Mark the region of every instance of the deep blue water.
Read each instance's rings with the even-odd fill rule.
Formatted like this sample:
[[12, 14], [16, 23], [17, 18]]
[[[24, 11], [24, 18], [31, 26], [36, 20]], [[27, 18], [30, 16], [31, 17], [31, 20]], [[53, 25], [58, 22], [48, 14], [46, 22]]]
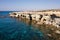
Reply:
[[[38, 29], [33, 27], [33, 25], [25, 25], [27, 24], [21, 21], [19, 21], [15, 18], [6, 17], [4, 18], [0, 18], [0, 40], [47, 40], [44, 38], [44, 34], [39, 30]], [[0, 16], [5, 16], [9, 14], [11, 12], [9, 11], [2, 11], [1, 13], [0, 11]]]

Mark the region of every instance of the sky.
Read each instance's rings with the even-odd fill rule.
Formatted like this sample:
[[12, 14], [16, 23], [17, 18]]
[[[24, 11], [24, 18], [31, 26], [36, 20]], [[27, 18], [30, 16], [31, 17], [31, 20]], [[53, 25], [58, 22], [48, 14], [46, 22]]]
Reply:
[[0, 0], [0, 11], [14, 11], [27, 10], [38, 10], [51, 9], [60, 9], [60, 0]]

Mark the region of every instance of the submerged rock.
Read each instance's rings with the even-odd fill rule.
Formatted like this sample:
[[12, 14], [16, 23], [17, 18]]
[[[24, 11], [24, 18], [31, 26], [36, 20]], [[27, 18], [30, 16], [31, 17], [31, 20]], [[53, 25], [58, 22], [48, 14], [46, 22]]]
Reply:
[[58, 30], [56, 30], [55, 33], [60, 34], [60, 31]]
[[52, 35], [50, 34], [46, 34], [50, 37], [52, 37]]

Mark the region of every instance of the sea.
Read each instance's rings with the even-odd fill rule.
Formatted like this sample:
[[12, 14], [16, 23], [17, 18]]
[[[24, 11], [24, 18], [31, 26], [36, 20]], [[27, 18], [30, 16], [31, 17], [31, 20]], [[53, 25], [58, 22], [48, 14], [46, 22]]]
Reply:
[[42, 31], [41, 31], [37, 28], [35, 28], [30, 22], [28, 26], [24, 21], [20, 20], [19, 20], [16, 18], [11, 18], [9, 15], [9, 13], [13, 12], [11, 11], [0, 11], [0, 40], [47, 40], [47, 39], [44, 35]]

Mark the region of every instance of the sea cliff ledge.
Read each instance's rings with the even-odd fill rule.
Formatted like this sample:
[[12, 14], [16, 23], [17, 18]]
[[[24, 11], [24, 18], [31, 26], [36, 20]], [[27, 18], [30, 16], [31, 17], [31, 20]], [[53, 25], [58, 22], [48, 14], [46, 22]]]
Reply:
[[57, 26], [55, 27], [60, 28], [60, 9], [50, 9], [52, 10], [47, 10], [35, 11], [27, 11], [19, 12], [15, 12], [9, 13], [11, 17], [21, 18], [19, 17], [24, 18], [25, 18], [29, 20], [34, 20], [38, 22], [35, 24], [47, 24]]

